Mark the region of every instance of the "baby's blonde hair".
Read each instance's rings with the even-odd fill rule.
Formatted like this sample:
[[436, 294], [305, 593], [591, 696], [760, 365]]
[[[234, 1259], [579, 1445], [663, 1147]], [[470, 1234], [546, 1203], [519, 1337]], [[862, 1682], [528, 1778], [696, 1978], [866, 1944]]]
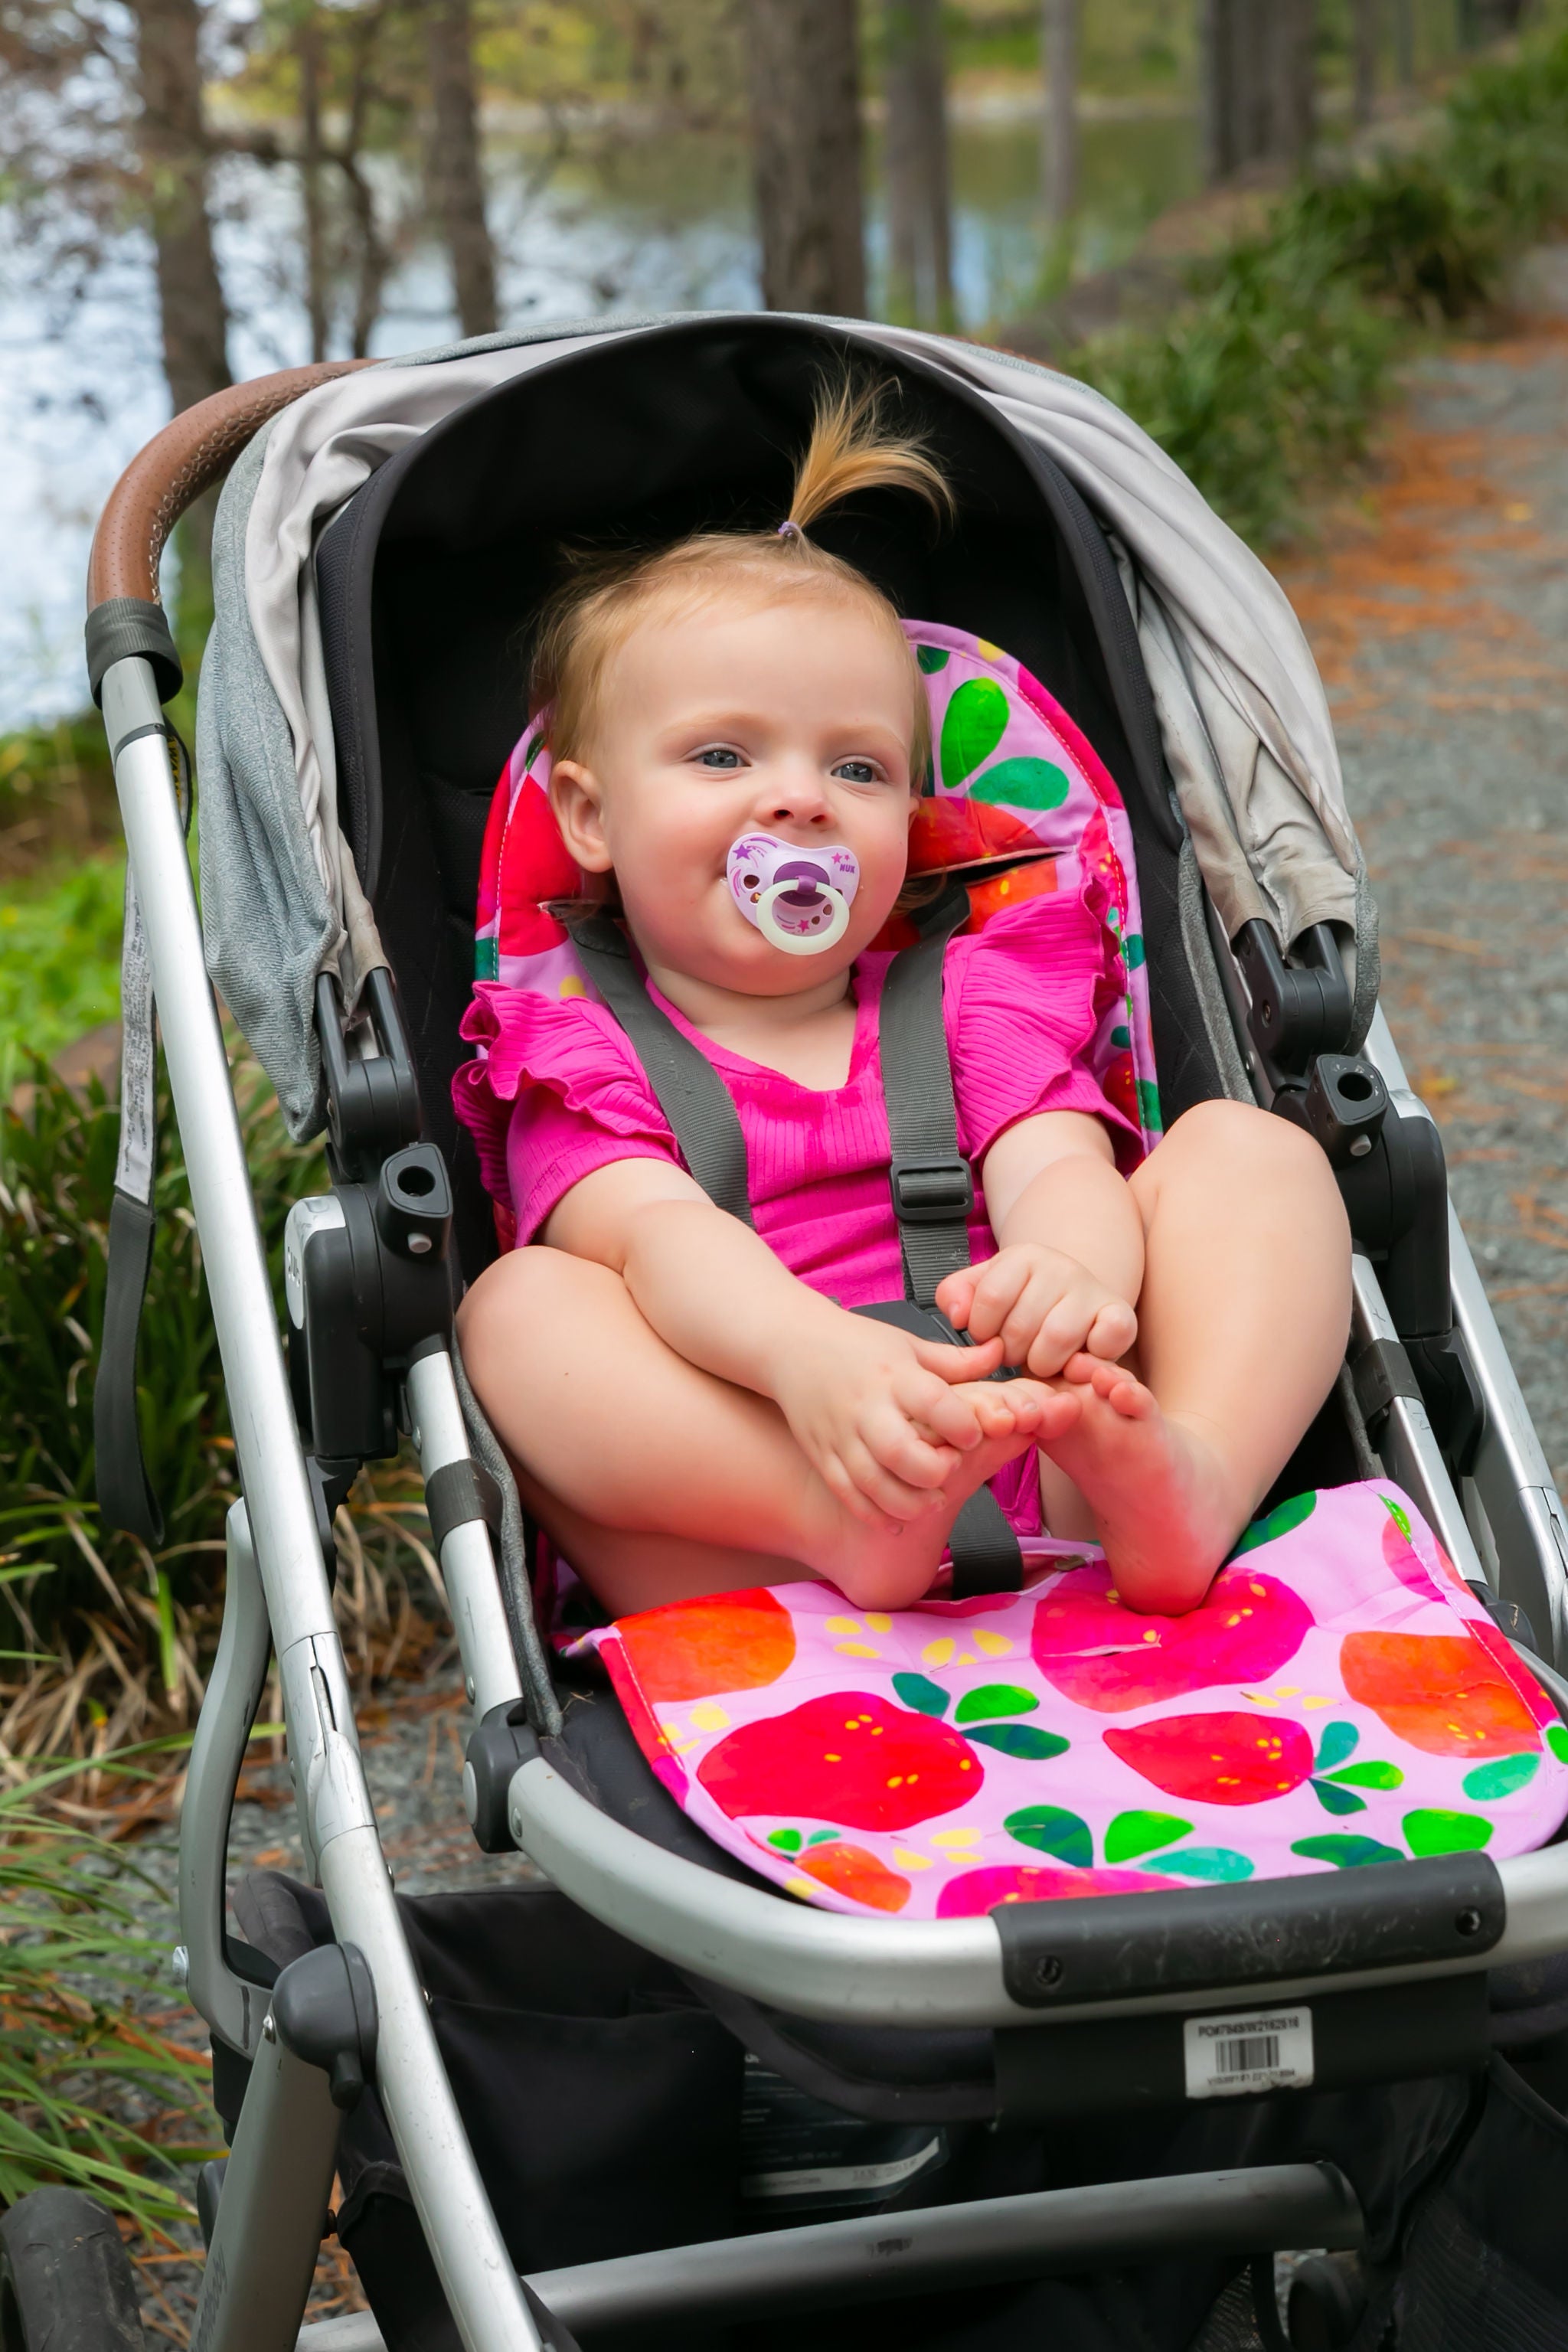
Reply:
[[788, 516], [778, 530], [699, 532], [649, 555], [574, 558], [573, 575], [546, 607], [534, 653], [531, 682], [531, 709], [546, 720], [555, 758], [584, 758], [606, 668], [635, 631], [652, 617], [699, 608], [722, 587], [739, 586], [760, 604], [807, 593], [858, 601], [882, 624], [910, 671], [912, 712], [911, 777], [918, 791], [931, 757], [929, 713], [919, 669], [891, 601], [862, 572], [810, 540], [806, 531], [825, 512], [858, 492], [879, 488], [907, 488], [924, 499], [940, 519], [951, 519], [956, 504], [948, 483], [920, 434], [894, 431], [886, 421], [888, 387], [845, 379], [818, 385], [811, 436], [797, 467]]

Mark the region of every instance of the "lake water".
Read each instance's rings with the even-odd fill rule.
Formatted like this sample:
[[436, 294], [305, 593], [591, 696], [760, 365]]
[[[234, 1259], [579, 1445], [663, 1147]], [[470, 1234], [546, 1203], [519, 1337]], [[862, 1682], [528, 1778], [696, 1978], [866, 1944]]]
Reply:
[[[128, 238], [85, 298], [75, 302], [31, 285], [27, 257], [6, 243], [0, 221], [0, 538], [6, 576], [0, 591], [0, 729], [80, 706], [86, 694], [79, 631], [87, 551], [94, 519], [121, 468], [166, 417], [148, 251], [140, 238]], [[742, 142], [720, 136], [637, 137], [595, 133], [534, 192], [535, 151], [520, 140], [493, 152], [492, 224], [501, 255], [504, 316], [509, 325], [621, 312], [754, 306], [759, 301], [747, 160]], [[1038, 204], [1038, 131], [1026, 112], [1014, 107], [955, 127], [953, 161], [957, 297], [963, 325], [978, 332], [1025, 309], [1039, 287], [1044, 250]], [[230, 364], [244, 377], [309, 356], [302, 307], [288, 272], [298, 247], [293, 195], [286, 176], [241, 166], [222, 187], [221, 264], [235, 320]], [[1190, 118], [1170, 114], [1083, 124], [1083, 209], [1074, 263], [1080, 272], [1124, 256], [1150, 218], [1197, 185], [1196, 131]], [[415, 247], [394, 278], [373, 346], [378, 357], [422, 348], [455, 334], [439, 256], [427, 246]], [[874, 188], [867, 234], [875, 312], [885, 239]]]

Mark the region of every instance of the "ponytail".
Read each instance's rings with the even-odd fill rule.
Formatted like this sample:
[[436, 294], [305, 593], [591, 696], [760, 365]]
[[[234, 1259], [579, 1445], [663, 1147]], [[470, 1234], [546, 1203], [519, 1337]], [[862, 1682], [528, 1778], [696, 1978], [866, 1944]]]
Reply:
[[922, 498], [940, 520], [951, 521], [956, 509], [952, 492], [943, 474], [930, 456], [922, 436], [889, 431], [884, 424], [885, 388], [873, 383], [857, 384], [846, 375], [836, 388], [825, 381], [818, 387], [811, 436], [796, 470], [789, 513], [779, 535], [798, 539], [824, 512], [858, 492], [876, 488], [905, 488]]

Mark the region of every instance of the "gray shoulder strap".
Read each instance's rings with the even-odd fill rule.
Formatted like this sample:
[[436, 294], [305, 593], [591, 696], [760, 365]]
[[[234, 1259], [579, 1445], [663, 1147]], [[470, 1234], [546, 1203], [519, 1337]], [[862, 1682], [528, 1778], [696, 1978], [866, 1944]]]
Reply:
[[931, 1307], [941, 1280], [971, 1263], [967, 1223], [974, 1200], [973, 1176], [958, 1148], [956, 1113], [942, 1011], [942, 962], [948, 940], [968, 910], [967, 895], [959, 888], [947, 894], [924, 918], [921, 940], [895, 956], [883, 986], [879, 1033], [882, 1082], [891, 1142], [890, 1186], [902, 1251], [906, 1295], [921, 1307]]
[[713, 1066], [652, 1001], [636, 969], [625, 937], [608, 916], [597, 915], [572, 927], [572, 936], [583, 965], [633, 1046], [692, 1176], [715, 1204], [752, 1226], [745, 1141], [733, 1101]]

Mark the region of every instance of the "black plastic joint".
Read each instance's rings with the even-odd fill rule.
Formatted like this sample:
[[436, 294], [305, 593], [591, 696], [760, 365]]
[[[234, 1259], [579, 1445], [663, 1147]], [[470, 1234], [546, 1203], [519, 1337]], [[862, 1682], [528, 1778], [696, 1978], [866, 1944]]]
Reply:
[[1396, 1398], [1423, 1402], [1422, 1391], [1405, 1349], [1399, 1342], [1380, 1339], [1369, 1341], [1351, 1360], [1351, 1371], [1357, 1404], [1370, 1438], [1375, 1444], [1391, 1406]]
[[152, 665], [160, 701], [166, 704], [179, 693], [184, 681], [183, 668], [163, 606], [145, 599], [121, 597], [106, 600], [89, 612], [85, 626], [85, 650], [90, 690], [94, 703], [100, 705], [102, 682], [109, 668], [123, 658], [142, 657]]
[[474, 1731], [468, 1742], [463, 1776], [464, 1808], [479, 1850], [488, 1853], [509, 1853], [514, 1849], [508, 1813], [508, 1795], [512, 1778], [521, 1765], [540, 1754], [537, 1739], [527, 1723], [522, 1701], [494, 1709]]
[[456, 1528], [480, 1519], [489, 1529], [493, 1542], [500, 1543], [503, 1503], [499, 1486], [488, 1469], [469, 1457], [444, 1464], [433, 1473], [426, 1486], [425, 1499], [437, 1559], [447, 1535]]
[[279, 2038], [292, 2055], [328, 2073], [332, 2104], [343, 2111], [354, 2108], [374, 2075], [378, 2035], [378, 2017], [373, 1976], [363, 1955], [353, 1945], [327, 1945], [303, 1955], [282, 1970], [273, 1990], [271, 2013]]
[[896, 1216], [900, 1223], [917, 1224], [946, 1223], [971, 1215], [974, 1199], [973, 1176], [969, 1166], [962, 1160], [924, 1163], [895, 1163], [889, 1174]]

